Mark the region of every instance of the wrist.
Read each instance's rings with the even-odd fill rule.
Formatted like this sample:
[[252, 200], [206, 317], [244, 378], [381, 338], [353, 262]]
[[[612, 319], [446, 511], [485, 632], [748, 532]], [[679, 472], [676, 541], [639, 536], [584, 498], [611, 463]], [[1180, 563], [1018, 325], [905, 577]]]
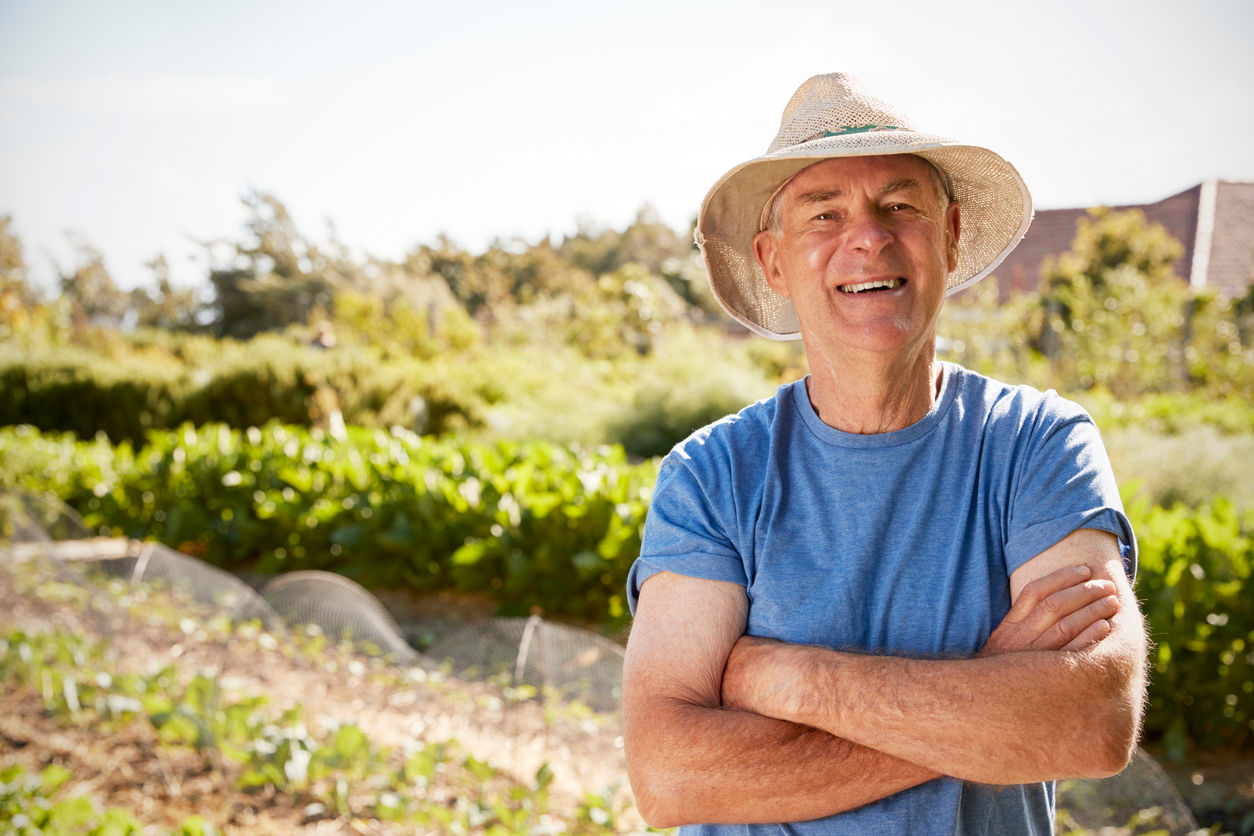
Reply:
[[789, 689], [794, 699], [792, 719], [796, 722], [823, 730], [838, 737], [846, 737], [841, 732], [843, 725], [842, 695], [846, 693], [847, 683], [841, 673], [847, 661], [845, 655], [824, 647], [808, 646], [798, 646], [790, 662], [790, 673], [794, 676], [797, 687]]

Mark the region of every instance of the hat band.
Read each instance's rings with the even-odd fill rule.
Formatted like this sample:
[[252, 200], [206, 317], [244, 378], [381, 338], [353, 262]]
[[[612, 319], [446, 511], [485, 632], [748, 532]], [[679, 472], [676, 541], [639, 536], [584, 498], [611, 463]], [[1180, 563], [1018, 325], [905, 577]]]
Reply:
[[845, 126], [833, 131], [828, 130], [814, 135], [802, 142], [809, 142], [817, 139], [872, 132], [903, 130], [901, 127], [892, 125], [864, 124], [856, 126]]

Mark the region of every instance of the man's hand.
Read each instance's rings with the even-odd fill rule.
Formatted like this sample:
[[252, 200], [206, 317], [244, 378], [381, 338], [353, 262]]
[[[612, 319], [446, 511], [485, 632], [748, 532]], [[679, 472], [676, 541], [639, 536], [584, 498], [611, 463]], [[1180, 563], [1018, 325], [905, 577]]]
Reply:
[[1101, 579], [1091, 580], [1092, 570], [1086, 565], [1064, 567], [1033, 581], [1025, 586], [1007, 614], [977, 655], [990, 656], [1025, 650], [1077, 650], [1082, 649], [1108, 636], [1112, 629], [1109, 619], [1115, 616], [1119, 609], [1117, 589], [1113, 582]]
[[[1090, 567], [1080, 565], [1063, 567], [1026, 585], [1000, 625], [995, 629], [977, 656], [990, 656], [1026, 650], [1079, 650], [1103, 639], [1112, 631], [1110, 620], [1119, 610], [1115, 584], [1107, 580], [1092, 580]], [[738, 640], [727, 661], [722, 682], [722, 698], [724, 706], [779, 717], [795, 716], [802, 708], [794, 702], [811, 690], [797, 680], [801, 657], [797, 646], [770, 639], [746, 636]]]

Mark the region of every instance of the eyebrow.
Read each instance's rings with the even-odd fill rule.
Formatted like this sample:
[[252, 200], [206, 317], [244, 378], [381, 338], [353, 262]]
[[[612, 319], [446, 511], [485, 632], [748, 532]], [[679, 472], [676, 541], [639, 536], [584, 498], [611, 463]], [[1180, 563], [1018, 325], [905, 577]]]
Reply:
[[800, 203], [806, 205], [815, 204], [842, 197], [845, 193], [840, 190], [826, 190], [815, 192], [808, 192], [796, 196], [796, 200]]
[[[803, 193], [796, 196], [795, 200], [804, 205], [810, 205], [844, 197], [845, 191], [838, 189]], [[897, 179], [886, 184], [878, 190], [881, 196], [898, 192], [922, 188], [920, 180], [911, 177]]]
[[884, 195], [902, 191], [908, 191], [914, 189], [921, 189], [923, 184], [916, 178], [901, 178], [887, 184], [880, 189], [880, 194]]

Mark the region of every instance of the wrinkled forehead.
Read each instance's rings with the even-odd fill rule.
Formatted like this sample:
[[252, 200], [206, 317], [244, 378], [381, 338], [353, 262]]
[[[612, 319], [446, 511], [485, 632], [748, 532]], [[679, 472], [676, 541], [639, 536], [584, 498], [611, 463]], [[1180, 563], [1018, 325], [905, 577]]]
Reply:
[[932, 184], [939, 199], [946, 202], [949, 198], [946, 177], [928, 160], [913, 154], [898, 154], [834, 158], [819, 161], [801, 170], [782, 185], [776, 194], [792, 196], [818, 186], [836, 185], [852, 181], [872, 181], [877, 188], [891, 184], [898, 188], [907, 188], [913, 180], [921, 185]]

